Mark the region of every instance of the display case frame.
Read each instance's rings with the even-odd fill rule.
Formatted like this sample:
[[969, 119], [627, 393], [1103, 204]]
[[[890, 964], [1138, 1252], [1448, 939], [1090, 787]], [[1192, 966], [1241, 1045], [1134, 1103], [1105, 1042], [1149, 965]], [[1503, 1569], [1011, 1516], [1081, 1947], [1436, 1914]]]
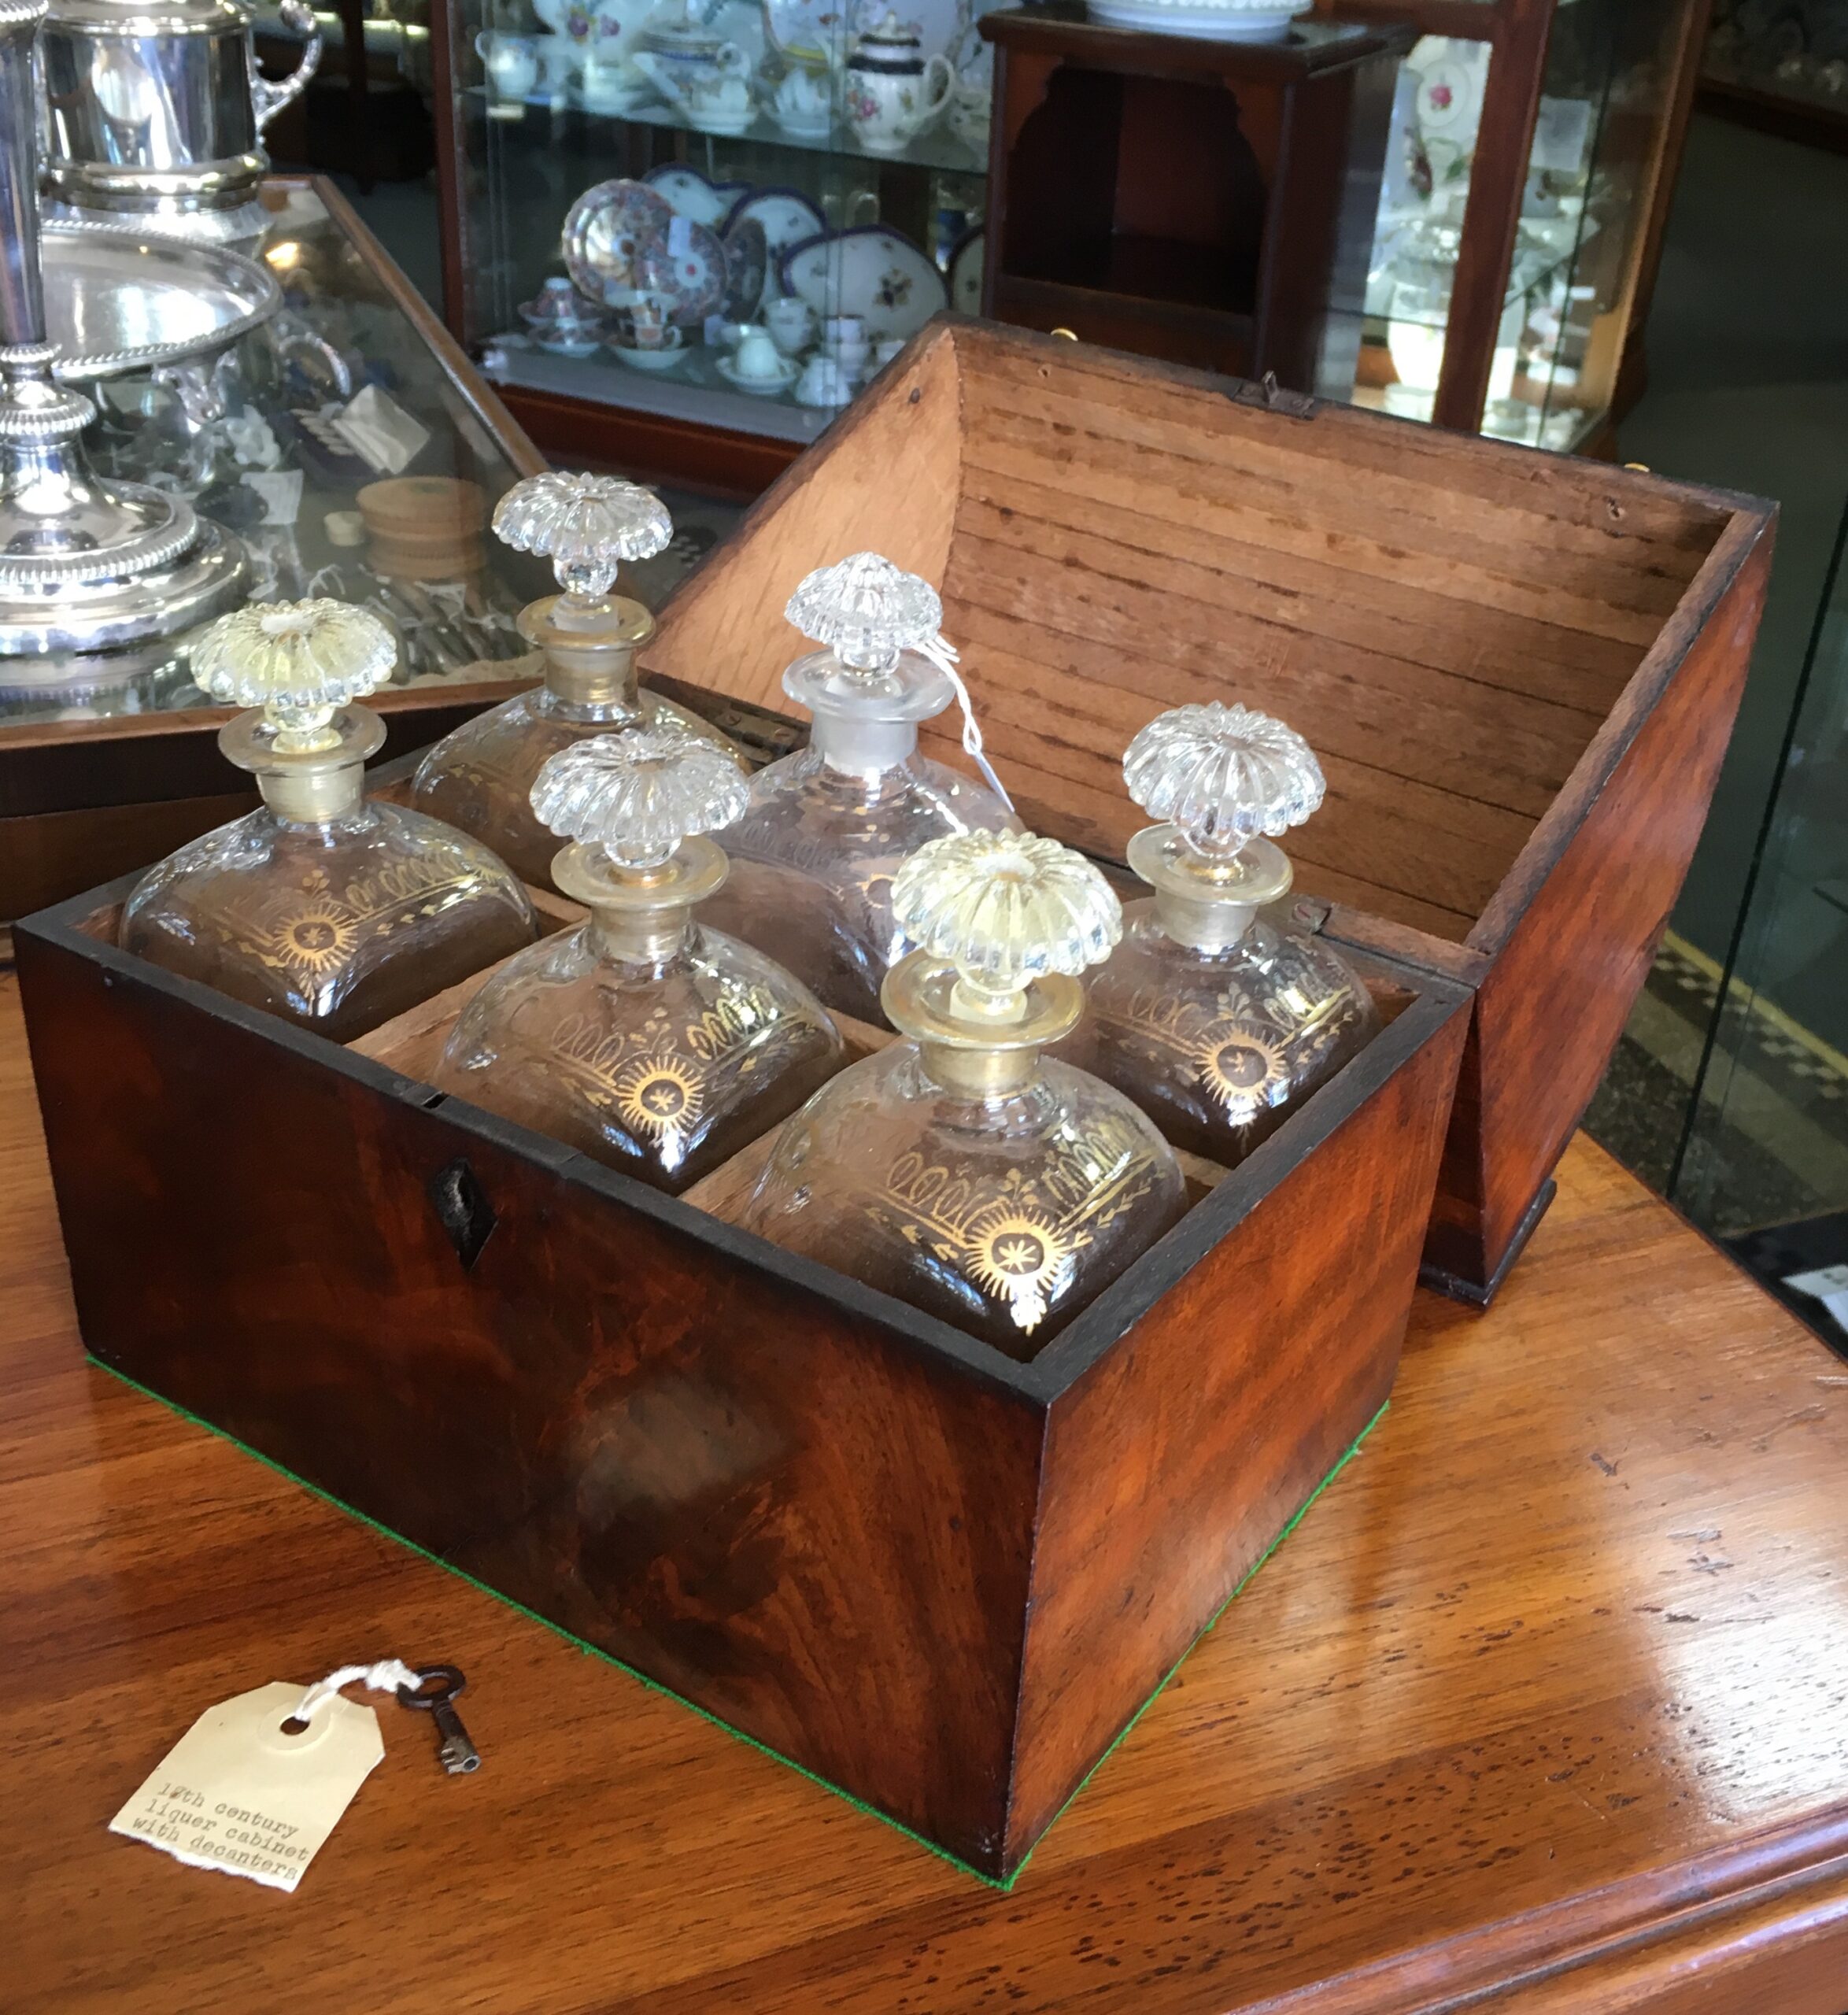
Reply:
[[[1432, 418], [1433, 424], [1473, 432], [1481, 430], [1496, 360], [1497, 336], [1506, 305], [1555, 24], [1567, 10], [1566, 0], [1314, 0], [1317, 13], [1355, 21], [1411, 27], [1421, 37], [1443, 36], [1488, 45], [1488, 62], [1448, 314]], [[1575, 444], [1581, 453], [1614, 453], [1614, 421], [1640, 397], [1647, 372], [1642, 337], [1698, 76], [1708, 0], [1672, 0], [1663, 46], [1663, 88], [1632, 213], [1632, 226], [1614, 309], [1617, 338], [1610, 364], [1610, 402], [1599, 421]]]

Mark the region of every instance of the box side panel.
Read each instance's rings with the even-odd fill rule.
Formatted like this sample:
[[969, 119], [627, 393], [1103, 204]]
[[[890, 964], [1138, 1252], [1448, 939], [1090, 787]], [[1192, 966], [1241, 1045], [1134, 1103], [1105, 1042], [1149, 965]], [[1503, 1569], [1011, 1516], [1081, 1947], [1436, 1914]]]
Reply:
[[1771, 540], [1761, 535], [1695, 638], [1652, 709], [1514, 923], [1477, 996], [1482, 1204], [1477, 1244], [1434, 1235], [1431, 1261], [1462, 1279], [1487, 1284], [1574, 1130], [1606, 1067], [1653, 959], [1704, 823], [1747, 672], [1768, 578]]
[[638, 657], [641, 675], [660, 674], [772, 711], [789, 711], [780, 677], [789, 661], [811, 647], [783, 619], [784, 605], [803, 577], [814, 568], [868, 548], [936, 582], [944, 571], [959, 476], [961, 415], [957, 356], [947, 331], [928, 331], [907, 360], [883, 374], [878, 389], [856, 404], [778, 481], [662, 611], [660, 629]]
[[190, 993], [25, 933], [20, 963], [36, 1071], [83, 1333], [95, 1355], [323, 1489], [977, 1865], [992, 1869], [999, 1854], [1043, 1420], [1040, 1407], [826, 1296], [752, 1264], [730, 1232], [709, 1237], [572, 1178], [575, 1156], [523, 1152], [511, 1130], [425, 1109], [426, 1087], [385, 1089], [323, 1043], [197, 1005]]
[[1459, 1007], [1313, 1152], [1305, 1158], [1052, 1410], [1007, 1844], [1010, 1864], [1018, 1863], [1098, 1758], [1370, 1421], [1391, 1390], [1410, 1303], [1467, 1016]]

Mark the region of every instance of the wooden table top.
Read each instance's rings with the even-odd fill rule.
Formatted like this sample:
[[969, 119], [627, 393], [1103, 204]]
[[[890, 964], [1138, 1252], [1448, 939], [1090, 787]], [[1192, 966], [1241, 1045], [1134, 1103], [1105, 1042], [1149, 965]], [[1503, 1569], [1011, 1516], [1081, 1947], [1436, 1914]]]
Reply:
[[[79, 1354], [13, 987], [0, 1003], [0, 2005], [15, 2015], [257, 2007], [268, 2014], [766, 2011], [1426, 2011], [1475, 2006], [1839, 2015], [1848, 2005], [1848, 1370], [1593, 1146], [1576, 1141], [1532, 1250], [1487, 1317], [1421, 1296], [1392, 1411], [1054, 1827], [1008, 1895], [982, 1886], [885, 1825], [87, 1364]], [[480, 1773], [444, 1778], [425, 1722], [381, 1704], [387, 1754], [293, 1897], [183, 1865], [105, 1832], [107, 1820], [202, 1708], [255, 1685], [391, 1655], [463, 1666]]]

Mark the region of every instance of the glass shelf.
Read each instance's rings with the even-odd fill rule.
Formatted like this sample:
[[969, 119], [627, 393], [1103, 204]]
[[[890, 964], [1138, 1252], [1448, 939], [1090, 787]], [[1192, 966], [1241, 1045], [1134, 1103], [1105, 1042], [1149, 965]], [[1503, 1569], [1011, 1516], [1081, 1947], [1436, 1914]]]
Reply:
[[874, 168], [909, 166], [974, 176], [985, 176], [986, 158], [941, 127], [921, 135], [897, 153], [874, 152], [863, 147], [846, 126], [837, 120], [826, 132], [800, 133], [786, 129], [763, 114], [741, 131], [722, 133], [695, 126], [686, 116], [663, 103], [644, 104], [618, 110], [591, 107], [574, 97], [562, 102], [540, 92], [516, 102], [494, 96], [482, 86], [470, 87], [468, 95], [485, 102], [489, 119], [508, 124], [532, 115], [553, 120], [571, 117], [615, 126], [633, 124], [656, 128], [684, 135], [698, 142], [745, 142], [761, 146], [858, 161]]

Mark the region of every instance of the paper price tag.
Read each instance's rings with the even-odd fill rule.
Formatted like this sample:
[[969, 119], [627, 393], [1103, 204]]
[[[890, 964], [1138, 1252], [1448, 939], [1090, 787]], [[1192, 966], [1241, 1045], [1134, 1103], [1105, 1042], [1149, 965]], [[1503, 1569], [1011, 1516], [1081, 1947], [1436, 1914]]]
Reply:
[[670, 221], [667, 238], [667, 250], [672, 257], [679, 258], [686, 257], [690, 253], [693, 244], [690, 220], [677, 213]]
[[199, 1717], [109, 1824], [109, 1831], [164, 1850], [190, 1865], [238, 1875], [290, 1892], [384, 1751], [374, 1710], [336, 1696], [317, 1710], [303, 1732], [290, 1735], [282, 1726], [303, 1699], [301, 1685], [275, 1682], [210, 1708]]

